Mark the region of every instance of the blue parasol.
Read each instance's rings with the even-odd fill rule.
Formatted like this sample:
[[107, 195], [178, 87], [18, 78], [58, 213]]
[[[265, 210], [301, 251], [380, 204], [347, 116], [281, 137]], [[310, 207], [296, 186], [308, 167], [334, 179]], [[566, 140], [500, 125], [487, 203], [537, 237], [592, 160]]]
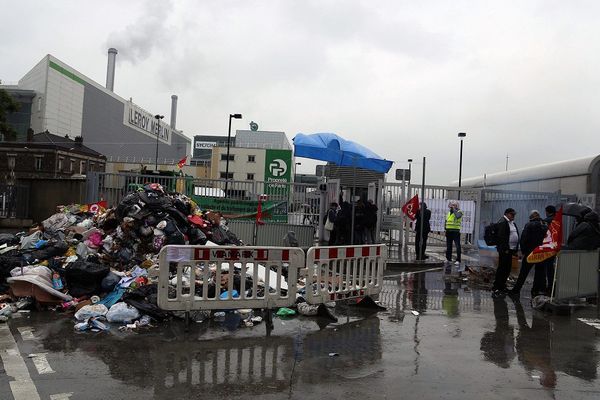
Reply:
[[[321, 133], [309, 134], [298, 133], [293, 139], [295, 156], [330, 162], [340, 166], [356, 167], [382, 173], [387, 173], [394, 162], [384, 159], [369, 149], [359, 144], [349, 140], [344, 139], [333, 133]], [[351, 238], [351, 245], [354, 241], [354, 212], [355, 204], [352, 199]], [[353, 186], [352, 195], [354, 196], [355, 188]], [[322, 218], [319, 218], [320, 224], [322, 224]]]

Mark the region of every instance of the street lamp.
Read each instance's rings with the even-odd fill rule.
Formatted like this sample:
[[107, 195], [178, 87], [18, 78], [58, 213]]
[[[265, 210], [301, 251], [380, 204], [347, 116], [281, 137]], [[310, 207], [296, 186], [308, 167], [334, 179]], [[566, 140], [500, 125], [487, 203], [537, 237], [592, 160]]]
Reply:
[[409, 174], [408, 183], [410, 189], [411, 173], [411, 165], [413, 161], [414, 160], [409, 158], [407, 161], [409, 165]]
[[460, 150], [459, 169], [459, 176], [458, 185], [459, 189], [461, 187], [462, 173], [462, 169], [463, 149], [463, 138], [467, 136], [465, 132], [461, 132], [457, 134], [460, 139]]
[[230, 146], [231, 130], [231, 122], [232, 118], [236, 119], [240, 119], [242, 118], [242, 114], [230, 114], [229, 117], [228, 139], [227, 144], [226, 172], [225, 193], [225, 195], [226, 199], [228, 196], [228, 182], [229, 178], [228, 174], [229, 170]]
[[157, 168], [158, 162], [158, 150], [159, 144], [160, 124], [160, 120], [164, 118], [164, 115], [160, 115], [158, 114], [153, 117], [156, 119], [156, 143], [155, 164], [155, 171], [158, 171], [158, 166]]

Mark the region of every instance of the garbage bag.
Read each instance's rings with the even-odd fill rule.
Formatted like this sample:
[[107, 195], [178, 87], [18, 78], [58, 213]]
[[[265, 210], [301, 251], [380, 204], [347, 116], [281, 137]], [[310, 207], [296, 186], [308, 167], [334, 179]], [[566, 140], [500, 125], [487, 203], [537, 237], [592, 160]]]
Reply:
[[102, 279], [101, 284], [101, 288], [103, 292], [111, 292], [119, 282], [121, 280], [121, 276], [118, 275], [112, 272], [110, 272]]
[[31, 258], [31, 260], [47, 260], [57, 256], [61, 256], [65, 254], [69, 249], [68, 245], [64, 242], [59, 242], [47, 246], [41, 249], [35, 250], [30, 252], [29, 255]]
[[15, 245], [19, 243], [19, 239], [13, 234], [7, 233], [0, 233], [0, 246], [6, 244], [9, 246]]
[[20, 244], [21, 250], [26, 250], [35, 248], [35, 244], [40, 240], [42, 239], [43, 234], [44, 233], [40, 231], [36, 231], [31, 234], [27, 236], [22, 237], [20, 241]]
[[109, 267], [104, 265], [85, 261], [79, 261], [72, 263], [66, 268], [65, 277], [70, 294], [75, 297], [86, 296], [102, 292], [101, 284], [103, 279], [109, 272]]
[[107, 314], [108, 310], [107, 307], [101, 304], [93, 304], [84, 306], [75, 313], [75, 318], [78, 320], [83, 321], [93, 317], [103, 316]]
[[126, 303], [136, 308], [141, 312], [149, 315], [153, 318], [160, 321], [169, 317], [169, 313], [167, 311], [160, 309], [157, 305], [157, 298], [158, 288], [157, 284], [152, 284], [148, 285], [145, 285], [138, 288], [131, 292], [125, 294], [123, 298]]
[[276, 314], [279, 316], [292, 316], [296, 314], [297, 313], [293, 310], [285, 307], [280, 307]]
[[134, 307], [127, 304], [123, 302], [120, 302], [113, 305], [107, 313], [106, 317], [109, 322], [131, 322], [136, 319], [140, 317], [139, 311]]

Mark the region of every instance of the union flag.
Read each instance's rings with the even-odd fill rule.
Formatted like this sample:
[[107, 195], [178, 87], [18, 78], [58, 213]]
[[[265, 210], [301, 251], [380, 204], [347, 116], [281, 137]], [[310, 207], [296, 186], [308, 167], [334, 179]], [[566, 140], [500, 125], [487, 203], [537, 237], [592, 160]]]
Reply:
[[527, 257], [527, 263], [538, 263], [554, 256], [560, 251], [562, 243], [562, 217], [563, 211], [562, 206], [555, 215], [549, 227], [542, 244], [534, 249]]
[[411, 220], [415, 220], [417, 215], [419, 211], [419, 203], [418, 194], [417, 194], [408, 201], [402, 208], [403, 213], [408, 216]]

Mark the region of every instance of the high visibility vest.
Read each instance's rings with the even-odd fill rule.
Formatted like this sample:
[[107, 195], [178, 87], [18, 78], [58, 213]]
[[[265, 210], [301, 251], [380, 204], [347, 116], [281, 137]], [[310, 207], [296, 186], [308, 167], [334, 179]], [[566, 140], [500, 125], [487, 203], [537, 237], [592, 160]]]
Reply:
[[456, 216], [454, 213], [448, 212], [446, 219], [445, 225], [445, 229], [448, 230], [456, 230], [460, 231], [461, 227], [461, 222], [462, 218], [456, 218]]

